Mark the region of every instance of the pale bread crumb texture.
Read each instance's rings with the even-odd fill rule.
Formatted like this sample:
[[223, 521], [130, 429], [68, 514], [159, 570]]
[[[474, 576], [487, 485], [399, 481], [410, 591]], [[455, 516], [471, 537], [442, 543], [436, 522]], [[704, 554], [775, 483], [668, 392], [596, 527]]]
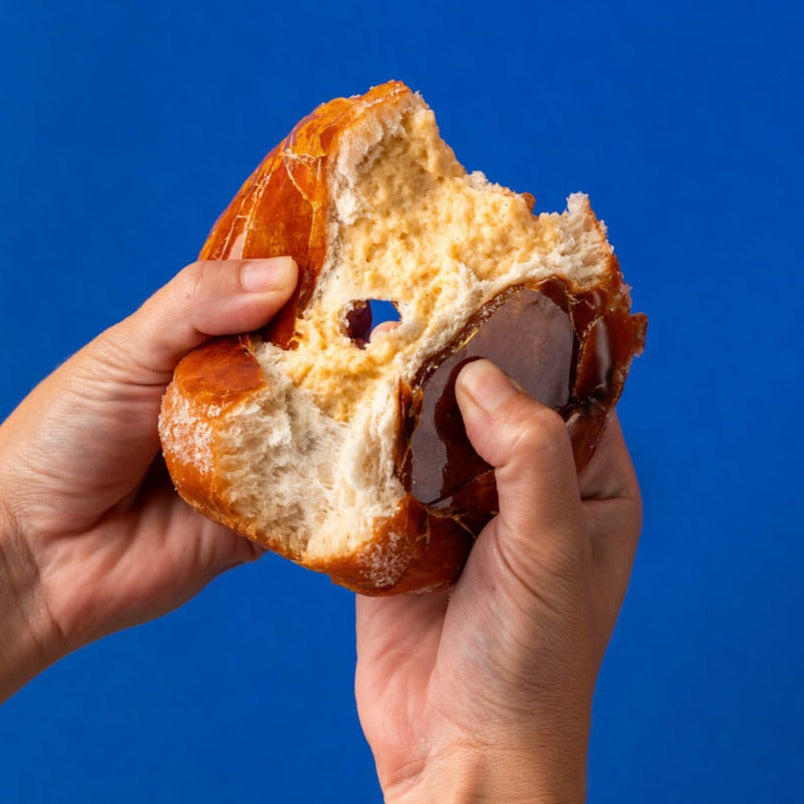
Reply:
[[[392, 548], [404, 535], [388, 533], [389, 546], [375, 548], [370, 542], [377, 521], [394, 516], [406, 493], [394, 472], [394, 452], [399, 425], [399, 382], [412, 383], [424, 360], [452, 342], [478, 308], [506, 288], [522, 282], [560, 274], [582, 287], [593, 284], [609, 267], [610, 248], [582, 193], [569, 196], [567, 212], [532, 215], [522, 196], [487, 181], [481, 172], [467, 174], [438, 134], [434, 115], [415, 94], [380, 115], [369, 113], [342, 138], [329, 178], [331, 198], [327, 258], [307, 314], [297, 325], [298, 348], [286, 351], [267, 343], [257, 349], [267, 389], [228, 411], [216, 433], [217, 471], [224, 477], [228, 508], [268, 544], [307, 564], [363, 553], [361, 558], [375, 587], [391, 586], [405, 571], [407, 559]], [[396, 302], [401, 315], [400, 327], [377, 337], [362, 351], [348, 338], [344, 315], [355, 300], [380, 299]], [[181, 410], [167, 432], [168, 444], [188, 437], [203, 466], [210, 461], [209, 432], [193, 428]]]
[[303, 389], [297, 388], [266, 353], [273, 349], [265, 344], [258, 350], [268, 389], [229, 410], [216, 434], [217, 473], [226, 478], [227, 508], [247, 521], [256, 533], [266, 534], [271, 542], [280, 541], [288, 553], [301, 560], [312, 555], [330, 555], [354, 549], [378, 517], [387, 515], [388, 499], [400, 500], [405, 494], [398, 480], [388, 470], [392, 463], [397, 421], [396, 398], [374, 397], [379, 409], [367, 407], [350, 425], [329, 418]]
[[[390, 121], [386, 135], [366, 156], [356, 176], [334, 178], [334, 186], [348, 189], [344, 221], [339, 203], [331, 226], [329, 256], [314, 294], [315, 315], [308, 315], [297, 323], [298, 349], [277, 354], [284, 371], [312, 394], [321, 408], [338, 421], [349, 421], [359, 399], [363, 405], [372, 388], [392, 376], [410, 381], [423, 360], [451, 341], [478, 307], [514, 283], [560, 273], [582, 286], [592, 281], [611, 250], [595, 224], [584, 195], [571, 196], [566, 214], [532, 215], [523, 196], [489, 182], [478, 172], [467, 175], [438, 134], [433, 113], [420, 103], [404, 116]], [[402, 326], [377, 338], [365, 351], [353, 347], [346, 332], [345, 315], [356, 299], [381, 299], [397, 303]], [[373, 140], [377, 135], [372, 125], [367, 135]]]

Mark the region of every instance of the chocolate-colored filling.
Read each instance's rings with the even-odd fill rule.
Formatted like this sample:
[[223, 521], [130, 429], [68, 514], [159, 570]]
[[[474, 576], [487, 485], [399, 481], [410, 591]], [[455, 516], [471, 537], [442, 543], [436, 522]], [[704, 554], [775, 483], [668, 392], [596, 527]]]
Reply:
[[364, 349], [369, 341], [372, 327], [372, 311], [369, 302], [364, 300], [356, 300], [350, 304], [345, 313], [345, 317], [344, 321], [346, 334], [359, 348]]
[[477, 312], [453, 343], [425, 364], [411, 388], [400, 388], [400, 403], [405, 411], [397, 465], [398, 476], [418, 501], [426, 505], [431, 514], [448, 516], [475, 534], [496, 511], [496, 491], [492, 468], [475, 453], [467, 438], [455, 398], [454, 383], [464, 363], [482, 356], [491, 359], [533, 395], [559, 412], [567, 422], [577, 468], [582, 468], [590, 459], [609, 412], [621, 392], [631, 358], [643, 350], [647, 320], [643, 314], [630, 315], [627, 297], [612, 294], [607, 288], [577, 289], [557, 276], [527, 287], [522, 286], [506, 289]]
[[489, 469], [488, 464], [480, 458], [469, 443], [455, 397], [455, 379], [465, 363], [482, 357], [490, 359], [532, 395], [544, 404], [557, 409], [563, 408], [570, 400], [576, 347], [575, 330], [567, 312], [540, 292], [519, 287], [502, 293], [484, 307], [454, 343], [425, 366], [417, 383], [422, 389], [420, 415], [410, 443], [410, 490], [420, 502], [431, 505], [452, 495], [474, 477]]

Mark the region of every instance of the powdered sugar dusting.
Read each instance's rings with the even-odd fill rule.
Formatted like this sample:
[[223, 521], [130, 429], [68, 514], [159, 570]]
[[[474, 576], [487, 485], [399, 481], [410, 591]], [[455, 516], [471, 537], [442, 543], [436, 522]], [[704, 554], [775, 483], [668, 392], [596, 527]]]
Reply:
[[385, 540], [373, 542], [364, 552], [362, 558], [367, 566], [368, 574], [370, 583], [378, 589], [394, 585], [405, 571], [410, 561], [410, 557], [404, 543], [403, 537], [392, 531]]
[[[211, 473], [213, 466], [213, 454], [212, 449], [213, 429], [209, 421], [221, 414], [222, 406], [198, 405], [192, 403], [171, 385], [166, 392], [162, 407], [163, 413], [160, 417], [159, 430], [164, 452], [178, 462], [195, 466], [200, 474], [205, 475]], [[169, 411], [171, 415], [165, 415], [165, 411]]]

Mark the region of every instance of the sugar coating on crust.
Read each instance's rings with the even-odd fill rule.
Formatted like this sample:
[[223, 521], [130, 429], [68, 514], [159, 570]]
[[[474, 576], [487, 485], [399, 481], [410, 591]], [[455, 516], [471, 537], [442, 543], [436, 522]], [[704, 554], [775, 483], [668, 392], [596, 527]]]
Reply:
[[365, 568], [368, 579], [371, 585], [378, 589], [390, 587], [395, 584], [407, 568], [409, 561], [408, 551], [399, 550], [399, 546], [404, 542], [404, 538], [392, 530], [383, 541], [377, 540], [361, 553], [361, 563]]
[[199, 405], [178, 392], [175, 386], [170, 386], [166, 394], [162, 409], [170, 414], [160, 416], [159, 433], [164, 451], [181, 464], [194, 466], [200, 475], [208, 475], [214, 467], [212, 444], [213, 436], [213, 426], [210, 421], [215, 419], [221, 412], [221, 406]]

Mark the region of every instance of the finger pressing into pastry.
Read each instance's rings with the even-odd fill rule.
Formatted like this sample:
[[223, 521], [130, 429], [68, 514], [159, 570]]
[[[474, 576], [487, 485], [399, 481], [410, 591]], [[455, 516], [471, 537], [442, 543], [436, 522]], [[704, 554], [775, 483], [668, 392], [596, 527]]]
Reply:
[[213, 336], [245, 332], [262, 327], [278, 312], [291, 296], [297, 282], [297, 265], [291, 257], [284, 256], [265, 259], [209, 261], [199, 261], [187, 266], [166, 285], [144, 303], [141, 308], [106, 334], [113, 341], [128, 368], [138, 367], [145, 381], [167, 382], [181, 357]]
[[490, 361], [478, 360], [465, 366], [456, 382], [456, 394], [469, 438], [481, 457], [494, 467], [500, 513], [496, 522], [501, 542], [514, 572], [529, 577], [537, 567], [557, 569], [580, 556], [583, 548], [583, 529], [581, 525], [581, 504], [570, 440], [560, 416], [523, 392]]

